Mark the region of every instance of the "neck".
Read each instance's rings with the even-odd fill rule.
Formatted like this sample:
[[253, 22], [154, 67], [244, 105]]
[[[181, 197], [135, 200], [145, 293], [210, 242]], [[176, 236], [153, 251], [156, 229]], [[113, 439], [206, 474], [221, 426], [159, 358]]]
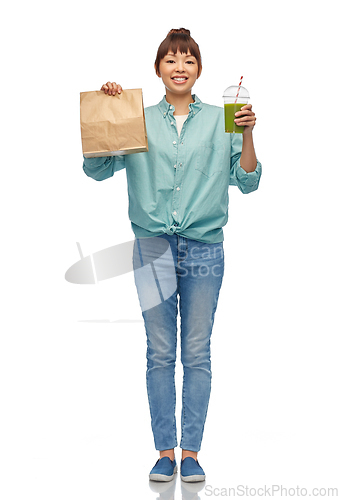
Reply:
[[189, 113], [189, 104], [194, 102], [194, 100], [190, 92], [186, 94], [182, 95], [178, 95], [171, 92], [167, 89], [166, 90], [166, 100], [167, 102], [175, 107], [175, 110], [174, 115], [185, 115]]

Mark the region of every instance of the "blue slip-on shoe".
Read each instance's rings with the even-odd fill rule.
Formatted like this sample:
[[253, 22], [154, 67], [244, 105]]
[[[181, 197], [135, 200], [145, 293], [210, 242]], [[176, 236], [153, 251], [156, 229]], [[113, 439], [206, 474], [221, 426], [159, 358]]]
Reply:
[[171, 481], [174, 477], [174, 475], [177, 471], [177, 467], [175, 457], [173, 461], [168, 457], [164, 457], [157, 460], [156, 464], [151, 471], [149, 475], [149, 479], [155, 481]]
[[205, 474], [203, 470], [199, 464], [193, 457], [187, 457], [183, 460], [181, 460], [181, 468], [180, 466], [181, 479], [185, 482], [197, 482], [205, 480]]

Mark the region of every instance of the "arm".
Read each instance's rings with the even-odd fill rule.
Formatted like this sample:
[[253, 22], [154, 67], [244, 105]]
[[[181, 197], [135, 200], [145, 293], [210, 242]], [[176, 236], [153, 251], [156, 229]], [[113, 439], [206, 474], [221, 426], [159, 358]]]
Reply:
[[84, 158], [83, 169], [86, 175], [98, 181], [101, 181], [113, 176], [115, 172], [124, 168], [125, 166], [125, 156], [109, 156], [111, 157], [106, 157]]
[[235, 114], [235, 121], [237, 125], [244, 125], [244, 131], [242, 135], [238, 134], [232, 134], [232, 147], [231, 168], [230, 185], [237, 185], [241, 192], [246, 194], [257, 189], [259, 184], [262, 168], [261, 164], [256, 157], [254, 148], [252, 131], [256, 121], [255, 115], [252, 111], [252, 105], [249, 104], [242, 107], [240, 111]]
[[[232, 134], [231, 141], [231, 154], [230, 177], [230, 185], [236, 185], [242, 193], [246, 194], [256, 190], [258, 187], [261, 175], [262, 167], [260, 162], [255, 157], [255, 168], [253, 171], [247, 172], [243, 167], [241, 163], [244, 149], [243, 146], [244, 141], [243, 134]], [[246, 145], [245, 150], [246, 152]]]
[[257, 164], [257, 160], [254, 148], [252, 130], [249, 134], [245, 134], [244, 130], [243, 136], [243, 140], [242, 151], [240, 159], [240, 165], [247, 173], [254, 172], [256, 168]]
[[247, 172], [252, 172], [256, 169], [257, 163], [254, 147], [253, 140], [253, 136], [252, 132], [255, 125], [256, 119], [255, 114], [252, 110], [252, 104], [244, 105], [239, 112], [235, 113], [236, 118], [235, 123], [239, 126], [244, 126], [243, 137], [243, 141], [242, 152], [240, 160], [240, 164], [243, 169]]

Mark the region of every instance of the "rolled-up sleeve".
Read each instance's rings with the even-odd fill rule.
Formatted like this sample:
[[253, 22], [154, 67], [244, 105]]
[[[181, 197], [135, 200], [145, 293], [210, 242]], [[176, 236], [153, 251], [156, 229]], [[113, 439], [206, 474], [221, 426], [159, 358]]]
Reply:
[[232, 138], [232, 153], [231, 162], [230, 181], [230, 185], [235, 185], [239, 188], [242, 193], [246, 194], [254, 191], [258, 189], [259, 183], [261, 176], [262, 171], [262, 167], [261, 163], [257, 159], [256, 169], [252, 172], [246, 172], [240, 165], [240, 160], [242, 148], [242, 134], [233, 134], [237, 137]]
[[261, 164], [257, 159], [256, 169], [252, 172], [246, 172], [240, 165], [240, 158], [235, 164], [233, 170], [233, 176], [231, 174], [230, 185], [237, 185], [241, 192], [245, 194], [252, 192], [258, 189], [262, 168]]
[[98, 181], [101, 181], [113, 176], [115, 172], [124, 168], [125, 168], [125, 157], [121, 155], [117, 156], [88, 158], [84, 158], [83, 165], [83, 169], [86, 175]]

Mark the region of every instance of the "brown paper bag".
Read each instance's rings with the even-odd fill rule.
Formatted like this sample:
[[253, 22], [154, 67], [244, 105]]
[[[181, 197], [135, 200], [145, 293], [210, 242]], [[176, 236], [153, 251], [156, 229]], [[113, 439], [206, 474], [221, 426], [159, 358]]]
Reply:
[[84, 92], [80, 93], [80, 112], [81, 132], [83, 155], [87, 158], [119, 155], [143, 152], [148, 152], [148, 145], [142, 95], [142, 89], [132, 89], [128, 90], [123, 90], [121, 94], [117, 94], [113, 96], [106, 95], [103, 91], [98, 91]]

